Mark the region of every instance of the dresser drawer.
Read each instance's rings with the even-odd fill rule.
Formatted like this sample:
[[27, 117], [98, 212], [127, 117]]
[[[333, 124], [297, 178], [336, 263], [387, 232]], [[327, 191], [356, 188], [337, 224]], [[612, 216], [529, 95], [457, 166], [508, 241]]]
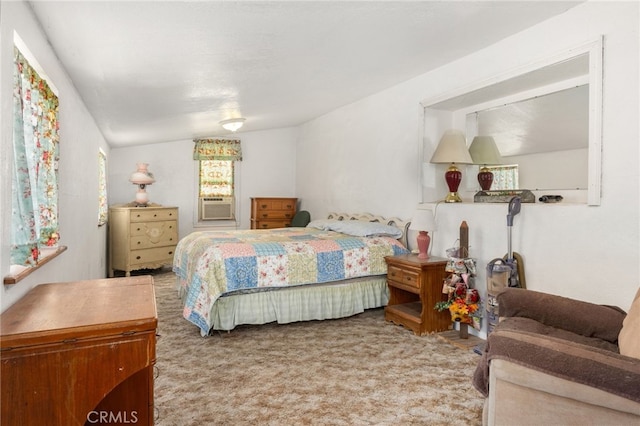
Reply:
[[280, 228], [284, 228], [290, 225], [292, 221], [288, 220], [281, 221], [273, 220], [267, 220], [265, 221], [261, 220], [255, 222], [255, 229], [267, 229]]
[[130, 242], [131, 240], [130, 246], [131, 250], [135, 250], [142, 249], [158, 247], [173, 246], [175, 247], [177, 242], [178, 237], [176, 231], [170, 231], [161, 235], [157, 237], [151, 237], [146, 235], [132, 236]]
[[295, 211], [296, 205], [296, 199], [258, 199], [256, 205], [257, 212], [264, 210], [280, 210]]
[[408, 286], [416, 288], [420, 288], [420, 274], [414, 271], [402, 269], [394, 266], [388, 266], [388, 279]]
[[141, 208], [131, 211], [131, 222], [163, 221], [166, 220], [176, 220], [178, 217], [178, 208], [172, 209], [167, 208], [159, 209], [149, 209]]
[[255, 219], [262, 221], [262, 220], [277, 219], [286, 219], [291, 220], [294, 215], [294, 211], [282, 210], [283, 211], [275, 210], [268, 211], [261, 211], [257, 212]]
[[135, 223], [131, 224], [130, 232], [131, 238], [131, 250], [152, 247], [170, 245], [176, 245], [178, 237], [176, 221], [163, 221], [159, 222]]
[[131, 266], [142, 264], [149, 264], [149, 266], [162, 263], [172, 263], [175, 249], [175, 246], [168, 246], [166, 247], [162, 247], [138, 250], [132, 250], [130, 253], [130, 257], [129, 262]]

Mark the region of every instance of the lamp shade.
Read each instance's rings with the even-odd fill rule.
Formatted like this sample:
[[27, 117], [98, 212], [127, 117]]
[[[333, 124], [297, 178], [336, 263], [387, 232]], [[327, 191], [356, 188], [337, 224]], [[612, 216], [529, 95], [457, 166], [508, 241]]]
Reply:
[[243, 126], [245, 119], [246, 118], [231, 118], [233, 119], [229, 119], [221, 121], [220, 122], [223, 128], [229, 131], [234, 132], [238, 130]]
[[425, 231], [431, 231], [435, 230], [436, 226], [434, 217], [432, 211], [423, 209], [419, 209], [414, 212], [409, 228], [410, 230]]
[[449, 203], [463, 201], [457, 192], [462, 178], [462, 172], [456, 167], [455, 163], [464, 164], [472, 164], [473, 162], [466, 145], [466, 140], [464, 135], [461, 131], [455, 130], [447, 130], [442, 137], [431, 159], [430, 163], [449, 163], [450, 167], [445, 174], [445, 179], [449, 188], [449, 192], [444, 201]]
[[137, 163], [137, 170], [131, 174], [129, 181], [134, 184], [141, 185], [149, 185], [155, 182], [155, 180], [152, 173], [148, 171], [148, 163]]
[[474, 164], [466, 144], [466, 140], [464, 135], [461, 131], [455, 130], [447, 130], [442, 137], [430, 161], [432, 163], [442, 164], [445, 163]]
[[500, 164], [502, 161], [500, 153], [492, 136], [475, 136], [469, 149], [469, 152], [472, 158], [474, 164], [491, 165]]
[[469, 150], [472, 158], [475, 164], [483, 165], [480, 169], [477, 177], [481, 188], [483, 191], [487, 191], [491, 189], [492, 183], [494, 178], [493, 173], [485, 166], [488, 165], [501, 164], [501, 156], [493, 138], [489, 136], [476, 136], [473, 140]]

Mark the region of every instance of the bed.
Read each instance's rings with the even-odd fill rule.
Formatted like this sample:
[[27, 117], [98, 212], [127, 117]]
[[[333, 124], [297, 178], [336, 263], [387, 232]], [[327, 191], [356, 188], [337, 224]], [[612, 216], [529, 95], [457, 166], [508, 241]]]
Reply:
[[386, 305], [389, 297], [386, 282], [386, 267], [385, 256], [407, 253], [406, 234], [409, 223], [395, 218], [388, 219], [368, 214], [346, 214], [330, 213], [325, 220], [312, 221], [306, 228], [289, 228], [225, 231], [206, 231], [194, 232], [181, 239], [176, 248], [173, 265], [177, 278], [177, 287], [183, 306], [183, 316], [199, 328], [203, 337], [215, 330], [229, 331], [242, 324], [264, 324], [276, 321], [280, 323], [341, 318]]

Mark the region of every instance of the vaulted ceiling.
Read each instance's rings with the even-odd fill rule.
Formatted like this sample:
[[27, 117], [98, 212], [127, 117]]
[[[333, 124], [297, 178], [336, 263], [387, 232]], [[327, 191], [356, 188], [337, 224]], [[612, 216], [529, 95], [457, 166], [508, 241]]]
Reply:
[[110, 145], [116, 147], [223, 135], [229, 133], [218, 124], [222, 120], [235, 117], [247, 118], [241, 132], [296, 126], [345, 105], [460, 58], [576, 6], [580, 1], [191, 1], [30, 1], [31, 6], [56, 53]]

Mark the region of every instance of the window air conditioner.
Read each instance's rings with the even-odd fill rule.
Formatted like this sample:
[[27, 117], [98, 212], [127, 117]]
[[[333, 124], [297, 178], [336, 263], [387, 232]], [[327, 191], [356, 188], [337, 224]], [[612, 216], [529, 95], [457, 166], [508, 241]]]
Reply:
[[234, 197], [212, 197], [210, 198], [200, 198], [200, 221], [234, 219], [235, 202]]

